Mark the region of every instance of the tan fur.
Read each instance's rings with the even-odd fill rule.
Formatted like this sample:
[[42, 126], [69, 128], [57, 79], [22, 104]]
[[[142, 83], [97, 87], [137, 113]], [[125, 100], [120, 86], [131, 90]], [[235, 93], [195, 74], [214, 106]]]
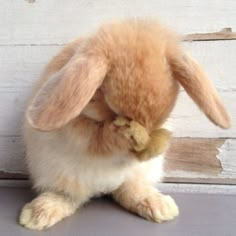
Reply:
[[47, 228], [51, 226], [61, 220], [65, 217], [70, 215], [74, 213], [74, 212], [78, 206], [78, 202], [73, 202], [73, 200], [65, 196], [57, 195], [59, 194], [49, 192], [45, 192], [37, 197], [31, 202], [25, 205], [23, 209], [23, 213], [20, 217], [20, 223], [26, 227], [31, 229], [40, 230]]
[[[152, 22], [130, 20], [117, 24], [105, 25], [95, 34], [85, 39], [80, 39], [68, 45], [59, 56], [55, 58], [46, 71], [42, 79], [44, 81], [50, 78], [49, 83], [42, 87], [28, 110], [28, 119], [34, 127], [43, 130], [49, 130], [57, 128], [68, 122], [81, 112], [95, 93], [96, 88], [101, 87], [105, 100], [113, 111], [121, 116], [125, 116], [140, 123], [149, 129], [162, 124], [168, 116], [175, 103], [179, 87], [176, 79], [182, 84], [190, 95], [209, 117], [214, 122], [222, 127], [230, 127], [230, 119], [219, 99], [214, 88], [208, 80], [200, 67], [191, 58], [186, 56], [181, 50], [176, 36], [159, 24]], [[85, 112], [92, 114], [94, 104], [90, 103]], [[104, 106], [100, 105], [103, 115], [110, 115]], [[45, 96], [51, 92], [53, 96]], [[53, 71], [58, 73], [52, 76]], [[94, 117], [99, 120], [98, 114]]]
[[78, 181], [78, 180], [70, 176], [58, 176], [53, 187], [50, 189], [56, 192], [60, 192], [69, 193], [72, 198], [78, 198], [87, 200], [88, 196], [88, 192], [86, 190]]
[[[58, 72], [44, 85], [42, 87], [32, 102], [33, 104], [28, 110], [28, 120], [33, 127], [47, 131], [60, 127], [72, 119], [76, 117], [87, 104], [92, 97], [104, 77], [107, 70], [107, 67], [105, 63], [92, 57], [91, 58], [77, 57], [74, 56], [69, 63], [62, 71]], [[92, 66], [94, 70], [91, 70]]]
[[[152, 185], [161, 180], [163, 161], [162, 152], [166, 152], [171, 132], [163, 132], [166, 128], [166, 120], [174, 106], [178, 93], [180, 83], [199, 106], [213, 122], [222, 127], [229, 127], [230, 119], [218, 97], [214, 88], [208, 80], [200, 67], [189, 57], [184, 53], [180, 46], [178, 37], [167, 29], [155, 22], [138, 20], [128, 20], [102, 26], [98, 31], [88, 37], [79, 39], [67, 45], [49, 64], [35, 88], [27, 109], [24, 130], [24, 136], [26, 147], [26, 157], [28, 168], [35, 187], [42, 194], [23, 208], [20, 217], [20, 223], [28, 228], [40, 230], [51, 226], [63, 218], [73, 213], [77, 207], [92, 197], [113, 192], [114, 198], [124, 207], [150, 220], [158, 222], [171, 219], [178, 215], [178, 209], [172, 198], [160, 194]], [[121, 117], [127, 121], [122, 124], [118, 124]]]
[[102, 90], [97, 90], [93, 97], [87, 105], [82, 112], [83, 115], [87, 116], [87, 117], [100, 122], [103, 121], [111, 120], [115, 118], [115, 113], [110, 109], [105, 101], [103, 94], [101, 91]]
[[145, 149], [150, 139], [149, 133], [147, 131], [142, 125], [135, 121], [130, 121], [126, 118], [122, 117], [118, 117], [114, 122], [115, 125], [119, 127], [123, 127], [123, 132], [126, 137], [132, 137], [132, 138], [134, 142], [133, 149], [132, 151], [137, 152], [139, 152]]
[[114, 199], [125, 208], [130, 211], [139, 215], [151, 221], [160, 222], [173, 219], [175, 217], [180, 213], [173, 199], [169, 196], [159, 193], [157, 189], [144, 183], [138, 181], [134, 179], [126, 182], [122, 185], [115, 191], [113, 193]]
[[222, 128], [229, 128], [231, 125], [231, 120], [229, 115], [225, 109], [223, 104], [220, 99], [214, 86], [210, 80], [208, 80], [207, 76], [198, 63], [190, 56], [184, 53], [176, 52], [178, 57], [171, 52], [170, 61], [172, 67], [174, 78], [178, 80], [185, 89], [189, 95], [203, 111], [212, 122]]
[[[178, 83], [172, 79], [166, 55], [166, 49], [173, 41], [177, 40], [172, 37], [168, 38], [169, 32], [159, 25], [146, 22], [132, 21], [112, 25], [112, 34], [109, 26], [105, 26], [98, 32], [97, 41], [99, 42], [103, 40], [103, 45], [106, 45], [106, 49], [103, 49], [108, 61], [111, 61], [110, 68], [107, 77], [102, 86], [108, 105], [119, 114], [139, 122], [147, 128], [151, 128], [158, 123], [160, 126], [167, 117], [175, 102], [178, 91]], [[165, 99], [162, 98], [164, 94]]]
[[132, 148], [132, 140], [126, 135], [129, 128], [120, 129], [115, 125], [112, 123], [106, 122], [100, 126], [96, 129], [89, 145], [88, 150], [91, 155], [96, 157], [101, 156], [103, 157], [108, 155], [109, 157], [114, 151], [125, 150], [131, 150]]
[[[78, 48], [83, 40], [82, 39], [78, 39], [72, 42], [71, 42], [64, 47], [48, 64], [42, 74], [40, 78], [35, 85], [33, 91], [33, 97], [35, 94], [40, 88], [43, 84], [45, 82], [56, 72], [63, 68], [65, 66], [75, 53], [77, 48]], [[31, 101], [33, 99], [30, 99], [30, 103]]]

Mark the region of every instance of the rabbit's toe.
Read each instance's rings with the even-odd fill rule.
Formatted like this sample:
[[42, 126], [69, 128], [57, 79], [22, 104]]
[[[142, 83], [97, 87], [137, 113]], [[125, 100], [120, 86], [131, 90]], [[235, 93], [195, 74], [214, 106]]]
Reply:
[[157, 193], [157, 194], [149, 196], [136, 205], [137, 209], [136, 210], [139, 215], [151, 221], [157, 222], [160, 223], [164, 221], [166, 221], [174, 219], [179, 213], [178, 207], [172, 197], [168, 195], [164, 195], [160, 193]]
[[31, 202], [26, 204], [23, 208], [20, 214], [19, 221], [20, 224], [25, 227], [29, 229], [36, 230], [42, 230], [50, 227], [65, 217], [73, 213], [74, 209], [72, 208], [70, 204], [66, 204], [62, 201], [58, 199], [55, 197], [52, 198], [48, 196], [43, 196], [38, 197]]
[[63, 218], [62, 215], [63, 217], [62, 209], [59, 208], [61, 207], [50, 206], [47, 204], [43, 204], [40, 206], [31, 203], [27, 203], [22, 210], [19, 221], [20, 224], [29, 229], [38, 230], [42, 230], [47, 228], [53, 225]]

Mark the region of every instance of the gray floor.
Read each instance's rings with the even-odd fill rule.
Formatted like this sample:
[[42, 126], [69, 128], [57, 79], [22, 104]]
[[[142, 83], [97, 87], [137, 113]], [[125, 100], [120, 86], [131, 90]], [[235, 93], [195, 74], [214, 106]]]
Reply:
[[236, 196], [226, 195], [228, 196], [218, 195], [190, 194], [173, 194], [180, 208], [180, 216], [174, 221], [161, 224], [152, 223], [138, 217], [127, 212], [117, 205], [110, 198], [104, 198], [92, 201], [85, 206], [78, 212], [74, 215], [64, 220], [52, 228], [42, 232], [29, 231], [18, 225], [16, 221], [20, 210], [23, 204], [27, 202], [33, 198], [33, 193], [26, 188], [0, 188], [0, 236], [6, 236], [11, 235], [15, 236], [28, 235], [32, 236], [37, 235], [53, 235], [60, 236], [64, 235], [68, 236], [72, 235], [91, 236], [116, 236], [120, 235], [137, 236], [149, 235], [172, 236], [236, 236]]

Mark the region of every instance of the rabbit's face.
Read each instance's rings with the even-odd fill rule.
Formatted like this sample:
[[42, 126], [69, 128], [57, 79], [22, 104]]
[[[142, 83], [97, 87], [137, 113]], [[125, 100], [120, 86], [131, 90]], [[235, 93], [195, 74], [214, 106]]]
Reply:
[[137, 121], [146, 127], [151, 128], [162, 123], [167, 118], [175, 103], [179, 88], [177, 81], [172, 78], [172, 76], [168, 70], [168, 65], [164, 59], [160, 60], [158, 55], [153, 56], [151, 55], [142, 55], [141, 59], [128, 54], [125, 58], [116, 59], [116, 60], [109, 69], [107, 74], [101, 87], [105, 100], [108, 105], [115, 113]]
[[87, 117], [100, 122], [109, 120], [114, 119], [116, 114], [119, 114], [113, 108], [112, 110], [110, 105], [109, 107], [107, 103], [105, 100], [103, 92], [102, 93], [101, 89], [98, 89], [92, 98], [86, 106], [82, 111], [81, 114], [85, 115]]

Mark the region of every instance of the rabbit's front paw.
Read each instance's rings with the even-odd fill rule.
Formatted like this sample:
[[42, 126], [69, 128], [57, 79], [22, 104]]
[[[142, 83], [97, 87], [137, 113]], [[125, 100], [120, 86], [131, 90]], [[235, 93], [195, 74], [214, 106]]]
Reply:
[[46, 204], [42, 204], [41, 207], [31, 203], [27, 203], [22, 210], [19, 221], [20, 224], [29, 229], [38, 230], [42, 230], [47, 228], [53, 225], [61, 219], [62, 217], [61, 209], [56, 208], [52, 207], [52, 208]]
[[174, 219], [179, 213], [178, 207], [175, 202], [171, 196], [162, 194], [160, 193], [155, 193], [157, 194], [146, 196], [148, 197], [144, 199], [137, 204], [136, 208], [136, 212], [141, 216], [151, 221], [157, 222], [160, 223], [164, 221], [166, 221]]
[[145, 148], [136, 154], [140, 160], [147, 160], [151, 158], [159, 155], [167, 151], [170, 141], [172, 133], [169, 130], [162, 128], [155, 130], [151, 133], [149, 142], [148, 143]]
[[42, 194], [31, 202], [26, 204], [23, 208], [20, 215], [19, 219], [19, 223], [23, 226], [29, 229], [36, 230], [42, 230], [50, 227], [65, 217], [73, 213], [74, 209], [74, 208], [66, 203], [62, 200], [52, 195], [48, 194]]
[[139, 152], [145, 149], [148, 143], [150, 138], [148, 133], [145, 127], [144, 127], [140, 124], [137, 122], [133, 120], [129, 120], [126, 118], [122, 117], [118, 117], [114, 122], [115, 125], [121, 128], [121, 132], [123, 133], [126, 138], [132, 138], [132, 139], [134, 142], [133, 146], [133, 150], [136, 152]]
[[169, 130], [162, 128], [157, 129], [153, 131], [152, 131], [150, 135], [149, 134], [146, 128], [144, 127], [139, 123], [133, 120], [129, 120], [126, 118], [122, 117], [118, 117], [114, 122], [114, 124], [120, 128], [120, 132], [127, 138], [133, 140], [133, 146], [132, 144], [133, 151], [136, 157], [141, 161], [145, 161], [149, 159], [157, 156], [163, 153], [168, 149], [172, 133]]

